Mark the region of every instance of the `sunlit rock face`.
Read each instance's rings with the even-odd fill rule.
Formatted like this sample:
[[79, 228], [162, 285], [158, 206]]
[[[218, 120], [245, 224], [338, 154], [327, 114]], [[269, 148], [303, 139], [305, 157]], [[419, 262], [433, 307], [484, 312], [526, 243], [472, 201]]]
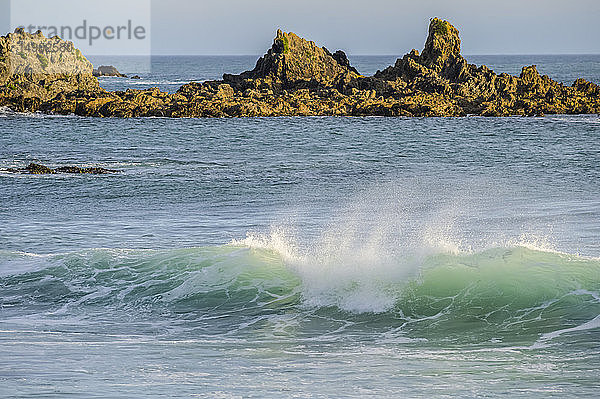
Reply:
[[[185, 117], [325, 116], [454, 116], [477, 115], [491, 116], [600, 113], [600, 87], [579, 78], [571, 88], [539, 74], [535, 66], [524, 67], [520, 76], [498, 75], [487, 67], [469, 64], [461, 54], [459, 31], [447, 21], [435, 18], [430, 21], [428, 36], [422, 53], [413, 50], [387, 68], [370, 77], [362, 76], [354, 69], [343, 51], [333, 53], [292, 33], [278, 31], [271, 47], [258, 61], [254, 69], [237, 75], [225, 74], [223, 80], [191, 83], [184, 85], [174, 94], [162, 92], [158, 88], [109, 92], [99, 88], [97, 79], [92, 76], [92, 66], [72, 44], [56, 37], [48, 39], [39, 33], [32, 35], [19, 30], [0, 39], [0, 106], [6, 106], [16, 111], [38, 111], [54, 114], [70, 114], [101, 117], [138, 117], [142, 116]], [[31, 52], [22, 52], [20, 48], [32, 48]]]
[[287, 33], [278, 30], [272, 46], [264, 56], [259, 59], [254, 69], [238, 75], [224, 74], [224, 81], [239, 85], [244, 79], [260, 79], [286, 89], [294, 88], [299, 86], [318, 85], [329, 85], [339, 80], [358, 76], [356, 70], [351, 67], [348, 59], [343, 51], [338, 51], [332, 55], [326, 48], [317, 46], [314, 42], [306, 40], [291, 32]]
[[30, 97], [35, 97], [44, 100], [50, 99], [60, 93], [66, 93], [77, 90], [94, 91], [99, 88], [97, 79], [92, 76], [93, 66], [71, 42], [65, 41], [56, 36], [47, 39], [41, 32], [34, 34], [27, 33], [22, 29], [18, 29], [13, 33], [0, 37], [0, 86], [10, 90], [11, 95]]

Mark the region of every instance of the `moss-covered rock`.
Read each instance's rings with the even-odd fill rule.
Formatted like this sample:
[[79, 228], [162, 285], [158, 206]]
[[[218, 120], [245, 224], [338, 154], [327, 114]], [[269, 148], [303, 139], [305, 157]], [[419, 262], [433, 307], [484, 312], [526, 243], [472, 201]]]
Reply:
[[[579, 78], [570, 88], [539, 74], [535, 66], [524, 67], [519, 76], [498, 75], [487, 67], [469, 64], [460, 53], [461, 43], [458, 30], [448, 22], [434, 17], [430, 23], [425, 48], [421, 53], [415, 50], [398, 59], [395, 64], [369, 77], [362, 76], [351, 66], [347, 56], [341, 50], [334, 53], [292, 33], [277, 32], [271, 48], [258, 61], [254, 69], [238, 75], [225, 75], [222, 81], [194, 82], [182, 86], [177, 93], [169, 94], [156, 89], [107, 92], [99, 88], [97, 80], [91, 76], [91, 65], [73, 45], [57, 38], [46, 39], [40, 34], [30, 35], [20, 31], [0, 39], [0, 106], [8, 106], [14, 110], [101, 117], [232, 117], [313, 115], [392, 116], [462, 116], [471, 114], [489, 116], [523, 115], [528, 116], [561, 113], [600, 113], [600, 86]], [[26, 42], [59, 44], [68, 50], [59, 54], [41, 53], [48, 61], [44, 71], [42, 58], [26, 54], [25, 59], [6, 50], [10, 44], [20, 40]], [[74, 73], [66, 74], [57, 73], [66, 66], [74, 67]], [[21, 62], [27, 61], [32, 65], [28, 70]]]
[[437, 18], [433, 18], [430, 23], [428, 36], [421, 58], [422, 64], [439, 72], [449, 64], [453, 63], [458, 58], [462, 58], [461, 53], [461, 41], [459, 35], [459, 31], [452, 25], [448, 22]]
[[351, 67], [349, 62], [343, 52], [337, 52], [334, 57], [327, 49], [317, 46], [314, 42], [303, 39], [291, 32], [287, 33], [278, 30], [271, 49], [262, 57], [258, 61], [254, 69], [238, 75], [224, 74], [224, 80], [234, 86], [246, 90], [245, 80], [262, 80], [265, 85], [272, 85], [275, 90], [284, 89], [291, 89], [321, 84], [332, 85], [337, 81], [348, 76], [358, 76], [355, 69]]
[[74, 48], [73, 43], [64, 41], [57, 37], [50, 39], [46, 38], [39, 32], [33, 35], [19, 28], [13, 33], [0, 37], [0, 86], [10, 90], [3, 96], [16, 98], [23, 97], [36, 97], [44, 101], [52, 98], [59, 94], [77, 90], [94, 91], [99, 90], [98, 82], [92, 75], [92, 64], [82, 56], [80, 51]]

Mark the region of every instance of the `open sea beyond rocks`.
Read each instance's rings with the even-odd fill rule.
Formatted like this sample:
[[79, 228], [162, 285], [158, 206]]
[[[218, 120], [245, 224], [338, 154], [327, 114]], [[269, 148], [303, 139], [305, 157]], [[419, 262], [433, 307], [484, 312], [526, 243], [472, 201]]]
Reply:
[[[299, 397], [386, 397], [423, 398], [523, 397], [532, 398], [596, 397], [600, 391], [600, 123], [599, 115], [489, 118], [477, 117], [449, 118], [304, 117], [221, 119], [97, 118], [19, 114], [0, 110], [0, 169], [23, 168], [32, 161], [53, 167], [72, 165], [122, 170], [112, 175], [25, 175], [0, 172], [0, 398]], [[96, 65], [114, 64], [122, 73], [141, 75], [141, 79], [99, 78], [107, 90], [154, 87], [174, 93], [184, 82], [218, 79], [225, 72], [251, 70], [257, 56], [232, 57], [154, 57], [151, 72], [142, 72], [143, 58], [89, 58]], [[578, 77], [600, 84], [600, 56], [470, 56], [467, 61], [518, 76], [522, 66], [536, 64], [539, 72], [569, 86]], [[397, 56], [380, 57], [350, 57], [353, 66], [366, 76], [393, 63]]]

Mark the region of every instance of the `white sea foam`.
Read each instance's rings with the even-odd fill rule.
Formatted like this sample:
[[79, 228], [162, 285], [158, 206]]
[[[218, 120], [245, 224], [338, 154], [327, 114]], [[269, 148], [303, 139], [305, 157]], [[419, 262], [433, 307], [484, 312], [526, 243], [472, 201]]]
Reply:
[[[478, 209], [504, 205], [494, 203], [495, 186], [488, 187], [476, 181], [452, 187], [432, 188], [418, 183], [394, 182], [387, 184], [379, 183], [367, 189], [335, 211], [317, 238], [306, 240], [305, 235], [291, 222], [274, 226], [268, 234], [249, 233], [245, 239], [232, 242], [232, 244], [273, 251], [280, 255], [288, 267], [301, 278], [304, 304], [311, 307], [334, 307], [353, 312], [383, 312], [391, 310], [398, 301], [405, 285], [420, 278], [425, 267], [437, 266], [441, 262], [450, 262], [459, 266], [465, 261], [472, 267], [499, 268], [506, 267], [506, 262], [526, 262], [554, 262], [553, 255], [564, 255], [572, 258], [577, 257], [556, 250], [547, 231], [537, 231], [524, 225], [517, 229], [513, 225], [487, 230], [481, 225], [479, 234], [466, 229], [465, 219], [477, 217]], [[470, 200], [468, 188], [473, 182], [479, 191], [477, 198], [488, 198], [488, 202], [476, 203]], [[501, 278], [502, 270], [486, 273], [489, 278], [496, 275]], [[518, 269], [514, 269], [517, 278], [526, 279]], [[522, 248], [533, 252], [515, 252], [515, 248]], [[480, 194], [489, 192], [489, 197]], [[433, 259], [443, 255], [438, 261]]]
[[565, 334], [600, 328], [600, 314], [593, 319], [587, 322], [572, 328], [563, 329], [542, 335], [538, 342], [544, 342], [549, 341], [558, 337]]

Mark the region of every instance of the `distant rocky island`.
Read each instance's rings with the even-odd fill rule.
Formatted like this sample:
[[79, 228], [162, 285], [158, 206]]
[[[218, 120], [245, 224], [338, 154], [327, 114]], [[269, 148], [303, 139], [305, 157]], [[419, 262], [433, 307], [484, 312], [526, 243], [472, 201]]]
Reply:
[[278, 31], [271, 48], [258, 61], [254, 69], [237, 75], [225, 74], [222, 80], [186, 84], [175, 93], [162, 92], [158, 89], [117, 91], [109, 92], [100, 87], [91, 64], [71, 42], [64, 41], [58, 37], [46, 38], [39, 32], [33, 35], [20, 30], [0, 38], [0, 105], [18, 112], [36, 112], [101, 117], [245, 117], [268, 116], [457, 116], [475, 115], [490, 116], [540, 116], [546, 114], [600, 114], [600, 86], [579, 78], [570, 86], [566, 86], [538, 73], [536, 66], [524, 67], [519, 77], [496, 73], [487, 67], [469, 64], [461, 54], [461, 43], [458, 30], [447, 21], [435, 18], [430, 23], [428, 35], [423, 53], [413, 50], [391, 66], [370, 77], [363, 76], [352, 67], [344, 51], [331, 52], [294, 34]]

